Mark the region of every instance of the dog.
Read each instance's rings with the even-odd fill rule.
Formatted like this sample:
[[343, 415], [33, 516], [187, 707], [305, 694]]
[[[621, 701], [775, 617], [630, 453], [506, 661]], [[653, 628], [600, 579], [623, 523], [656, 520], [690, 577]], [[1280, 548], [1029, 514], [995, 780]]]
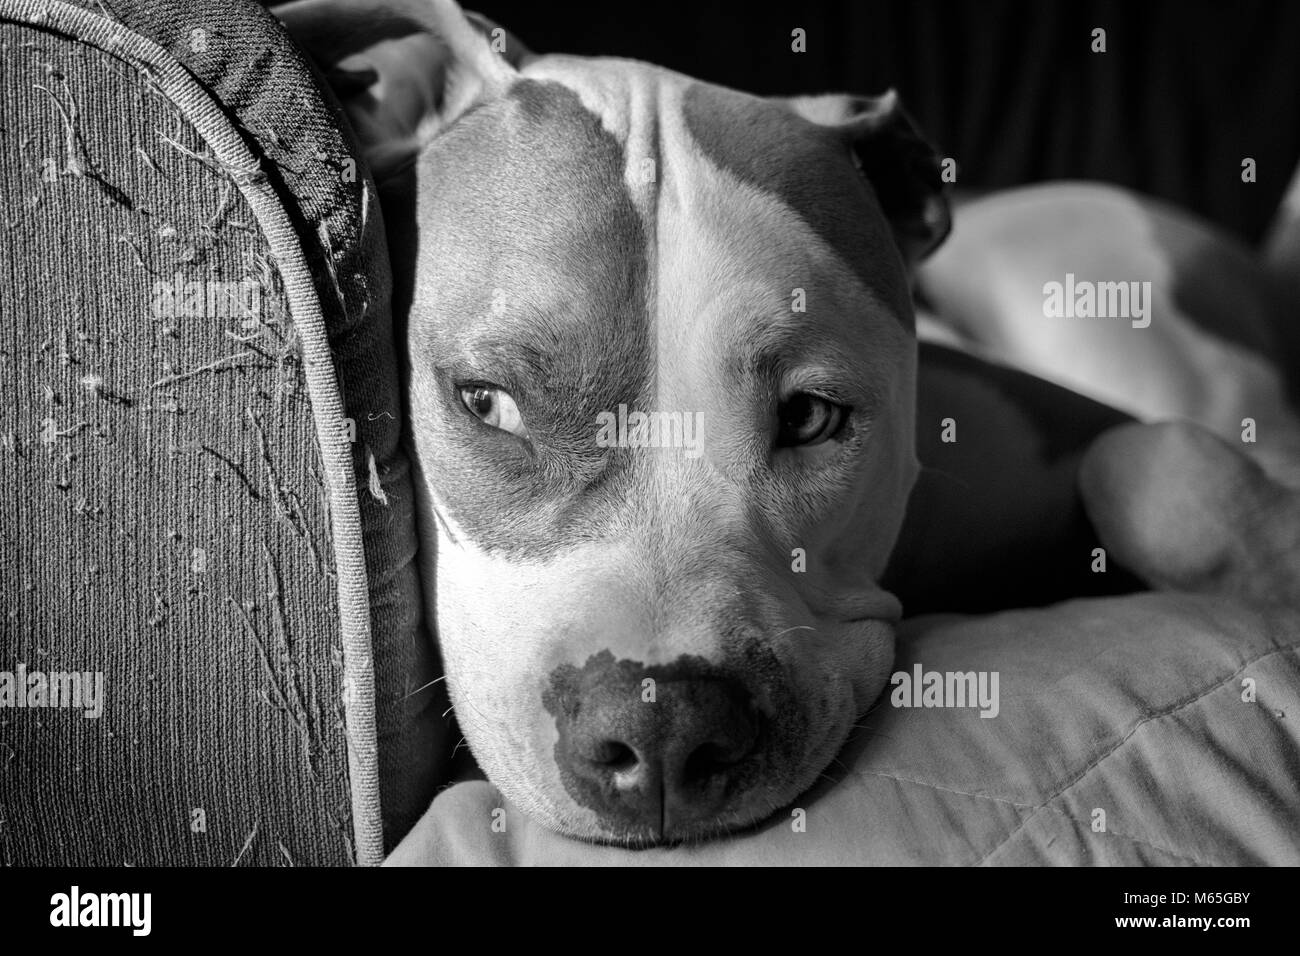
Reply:
[[[1077, 500], [1076, 472], [1088, 439], [1126, 417], [1102, 417], [1076, 441], [1072, 468], [1009, 472], [1003, 507], [972, 501], [959, 536], [902, 532], [919, 475], [917, 393], [967, 400], [962, 368], [940, 366], [928, 385], [919, 370], [913, 288], [918, 264], [946, 238], [951, 216], [938, 161], [895, 96], [753, 97], [632, 60], [533, 55], [510, 33], [446, 0], [301, 0], [275, 11], [332, 79], [381, 192], [407, 325], [409, 411], [425, 540], [426, 585], [457, 716], [477, 762], [508, 799], [548, 827], [582, 839], [635, 846], [701, 840], [757, 824], [810, 788], [886, 685], [902, 603], [884, 583], [901, 533], [912, 555], [978, 550], [1016, 524], [1031, 537], [1058, 504]], [[1091, 468], [1093, 520], [1115, 513], [1109, 458]], [[1023, 427], [995, 394], [982, 406], [987, 433]], [[1193, 441], [1163, 446], [1176, 465], [1211, 455]], [[953, 297], [937, 269], [930, 288], [938, 300]], [[1022, 466], [1042, 465], [1028, 440]], [[988, 459], [948, 467], [987, 472]]]

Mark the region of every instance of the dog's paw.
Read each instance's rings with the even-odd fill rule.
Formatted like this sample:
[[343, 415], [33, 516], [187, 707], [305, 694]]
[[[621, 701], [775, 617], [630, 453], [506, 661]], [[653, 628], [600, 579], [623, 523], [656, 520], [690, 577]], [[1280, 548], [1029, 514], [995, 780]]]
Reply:
[[1255, 461], [1205, 429], [1189, 423], [1166, 423], [1150, 425], [1130, 424], [1111, 429], [1096, 440], [1081, 462], [1079, 481], [1085, 506], [1110, 559], [1130, 569], [1155, 588], [1229, 594], [1259, 603], [1300, 605], [1300, 493], [1277, 484]]

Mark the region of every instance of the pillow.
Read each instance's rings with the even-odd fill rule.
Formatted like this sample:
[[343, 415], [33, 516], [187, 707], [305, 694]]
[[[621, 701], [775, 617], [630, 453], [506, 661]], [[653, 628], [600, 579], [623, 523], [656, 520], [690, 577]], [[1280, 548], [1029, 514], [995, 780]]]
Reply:
[[[1300, 612], [1279, 607], [1260, 608], [1219, 597], [1175, 593], [1145, 594], [1073, 601], [1046, 608], [976, 617], [926, 617], [904, 622], [894, 674], [973, 672], [998, 675], [996, 715], [982, 717], [978, 707], [901, 707], [882, 696], [816, 790], [754, 831], [703, 845], [634, 850], [580, 843], [544, 830], [502, 800], [489, 782], [460, 783], [441, 794], [386, 864], [707, 865], [1300, 864]], [[902, 681], [887, 692], [902, 695]]]

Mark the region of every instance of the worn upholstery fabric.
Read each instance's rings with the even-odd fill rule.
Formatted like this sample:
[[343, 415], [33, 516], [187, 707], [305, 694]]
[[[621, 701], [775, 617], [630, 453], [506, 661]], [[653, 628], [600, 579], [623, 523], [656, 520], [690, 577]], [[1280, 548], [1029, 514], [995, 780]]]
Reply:
[[[441, 794], [387, 864], [737, 865], [1300, 864], [1300, 614], [1293, 610], [1261, 610], [1207, 597], [1155, 593], [1069, 602], [1049, 608], [979, 617], [919, 618], [906, 623], [894, 670], [998, 671], [1000, 708], [996, 718], [982, 718], [974, 708], [895, 708], [884, 700], [863, 719], [861, 729], [829, 772], [835, 778], [756, 832], [696, 847], [638, 852], [574, 842], [543, 830], [503, 802], [487, 782], [462, 783]], [[493, 828], [493, 810], [506, 805], [505, 829]], [[795, 832], [793, 809], [805, 810], [804, 832]]]
[[[277, 23], [254, 3], [114, 0], [111, 22], [60, 3], [0, 3], [0, 148], [6, 161], [0, 259], [8, 292], [0, 303], [0, 594], [0, 670], [104, 672], [104, 716], [88, 720], [67, 709], [0, 709], [0, 859], [15, 863], [374, 863], [382, 853], [381, 792], [390, 847], [428, 801], [435, 771], [436, 695], [411, 693], [434, 673], [414, 569], [415, 537], [388, 310], [389, 278], [377, 205], [335, 109]], [[160, 288], [245, 281], [259, 290], [253, 309], [216, 296], [190, 315], [157, 309]]]

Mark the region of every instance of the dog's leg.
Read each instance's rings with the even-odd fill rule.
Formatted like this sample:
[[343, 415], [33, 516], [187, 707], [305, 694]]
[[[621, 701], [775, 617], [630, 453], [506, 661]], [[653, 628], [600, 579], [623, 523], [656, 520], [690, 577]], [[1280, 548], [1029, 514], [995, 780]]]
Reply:
[[[1284, 486], [1239, 450], [1200, 427], [1187, 423], [1119, 426], [1099, 438], [1084, 457], [1080, 470], [1080, 487], [1089, 516], [1112, 556], [1156, 588], [1228, 594], [1258, 602], [1295, 604], [1300, 600], [1300, 491]], [[1300, 462], [1292, 461], [1293, 468], [1300, 474]]]

